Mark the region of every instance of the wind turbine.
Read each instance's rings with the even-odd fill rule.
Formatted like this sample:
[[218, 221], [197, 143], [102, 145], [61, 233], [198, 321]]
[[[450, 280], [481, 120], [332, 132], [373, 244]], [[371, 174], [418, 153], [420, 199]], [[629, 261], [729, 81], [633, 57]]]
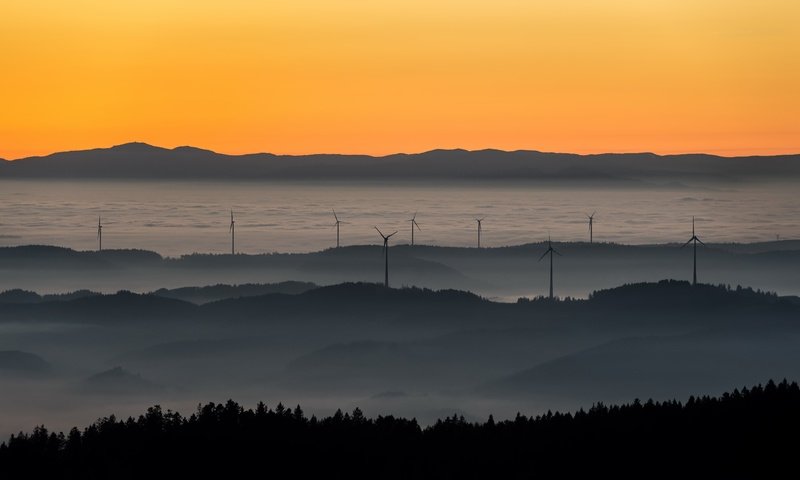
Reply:
[[591, 214], [592, 215], [587, 215], [587, 217], [589, 221], [590, 244], [593, 243], [593, 217], [595, 216], [596, 212], [596, 211]]
[[375, 228], [383, 239], [383, 248], [385, 259], [385, 281], [384, 285], [388, 288], [389, 287], [388, 258], [388, 248], [389, 250], [388, 244], [389, 238], [397, 233], [396, 231], [388, 235], [384, 235], [375, 225]]
[[695, 231], [695, 218], [693, 215], [692, 220], [692, 236], [681, 248], [685, 247], [691, 243], [693, 243], [693, 285], [697, 285], [697, 242], [704, 246], [706, 245], [696, 236]]
[[101, 252], [102, 250], [102, 227], [101, 218], [102, 217], [98, 216], [97, 236], [98, 242], [98, 251]]
[[332, 209], [333, 214], [336, 220], [334, 225], [336, 228], [336, 248], [340, 248], [340, 224], [344, 224], [348, 222], [339, 221], [337, 214], [336, 216], [335, 210]]
[[480, 242], [481, 238], [482, 226], [482, 221], [486, 218], [484, 217], [480, 219], [476, 218], [475, 219], [477, 223], [477, 247], [479, 248], [481, 247]]
[[413, 216], [409, 221], [411, 222], [411, 246], [414, 246], [414, 233], [415, 227], [419, 230], [421, 230], [421, 228], [415, 220], [417, 213], [416, 211]]
[[229, 231], [231, 235], [231, 255], [235, 255], [235, 224], [233, 211], [231, 209], [231, 218]]
[[545, 256], [550, 255], [550, 272], [549, 277], [550, 281], [549, 290], [549, 297], [551, 300], [554, 298], [553, 291], [553, 252], [557, 255], [562, 256], [558, 251], [553, 248], [551, 241], [549, 236], [548, 239], [548, 248], [539, 259], [540, 262]]

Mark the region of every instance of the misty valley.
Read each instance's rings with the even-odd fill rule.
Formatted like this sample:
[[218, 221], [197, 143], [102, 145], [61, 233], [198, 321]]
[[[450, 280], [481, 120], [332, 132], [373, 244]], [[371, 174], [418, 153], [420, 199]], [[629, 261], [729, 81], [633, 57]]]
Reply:
[[[135, 416], [154, 404], [188, 414], [202, 402], [234, 399], [249, 407], [260, 401], [302, 406], [306, 413], [322, 416], [358, 408], [367, 416], [392, 415], [416, 419], [423, 427], [455, 413], [471, 421], [575, 410], [601, 402], [624, 403], [635, 399], [684, 400], [691, 395], [718, 394], [773, 379], [800, 378], [800, 307], [797, 251], [791, 241], [758, 244], [708, 245], [700, 254], [700, 278], [719, 281], [698, 283], [663, 278], [688, 278], [692, 266], [689, 252], [673, 245], [635, 247], [611, 244], [555, 244], [555, 293], [588, 291], [592, 282], [602, 286], [585, 295], [548, 299], [544, 265], [538, 265], [539, 284], [530, 274], [546, 244], [480, 249], [392, 246], [392, 289], [363, 279], [382, 280], [382, 256], [379, 247], [350, 247], [296, 255], [192, 255], [169, 259], [146, 251], [80, 252], [56, 247], [1, 247], [0, 269], [6, 290], [0, 294], [0, 408], [15, 415], [2, 417], [2, 436], [43, 423], [55, 431], [88, 424], [104, 415]], [[773, 287], [753, 290], [748, 283], [723, 283], [725, 276]], [[523, 296], [519, 284], [533, 283], [541, 294]], [[120, 287], [137, 284], [137, 293]]]
[[232, 156], [186, 147], [168, 149], [133, 142], [106, 149], [61, 153], [0, 164], [0, 412], [0, 471], [39, 478], [243, 477], [268, 462], [289, 477], [376, 478], [510, 478], [592, 476], [613, 470], [618, 477], [681, 478], [690, 467], [714, 477], [757, 477], [766, 462], [777, 467], [795, 445], [777, 439], [800, 426], [800, 297], [800, 246], [795, 185], [800, 166], [798, 155], [728, 158], [705, 155], [570, 155], [523, 152], [438, 150], [415, 155], [363, 156]]

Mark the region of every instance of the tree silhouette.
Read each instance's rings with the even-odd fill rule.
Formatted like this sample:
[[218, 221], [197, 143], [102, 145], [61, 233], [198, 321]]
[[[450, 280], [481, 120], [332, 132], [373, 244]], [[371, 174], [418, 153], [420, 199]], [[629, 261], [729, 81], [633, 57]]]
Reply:
[[321, 419], [306, 417], [299, 406], [290, 410], [279, 403], [273, 410], [260, 402], [253, 411], [234, 402], [201, 404], [189, 418], [155, 405], [136, 418], [103, 417], [81, 431], [74, 427], [66, 436], [37, 425], [32, 432], [14, 435], [0, 445], [0, 465], [4, 478], [26, 477], [31, 478], [223, 478], [243, 475], [342, 478], [464, 478], [613, 476], [617, 478], [665, 478], [692, 477], [759, 478], [793, 470], [800, 425], [800, 387], [785, 381], [732, 391], [719, 397], [690, 397], [686, 402], [649, 400], [609, 406], [600, 403], [573, 413], [551, 412], [531, 418], [518, 413], [513, 419], [498, 421], [491, 415], [485, 423], [470, 423], [457, 413], [423, 429], [416, 421], [388, 416], [366, 417], [360, 408]]

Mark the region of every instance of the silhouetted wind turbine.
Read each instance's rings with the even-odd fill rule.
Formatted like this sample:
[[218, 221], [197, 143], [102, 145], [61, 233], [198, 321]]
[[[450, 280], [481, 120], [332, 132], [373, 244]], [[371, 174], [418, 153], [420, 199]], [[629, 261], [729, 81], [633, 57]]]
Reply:
[[98, 218], [97, 236], [98, 242], [98, 251], [101, 252], [102, 250], [102, 229], [101, 218], [99, 215]]
[[233, 211], [231, 209], [231, 218], [229, 231], [231, 235], [231, 255], [235, 255], [235, 224]]
[[383, 248], [385, 259], [385, 287], [389, 288], [388, 257], [388, 248], [389, 250], [388, 244], [389, 238], [397, 233], [396, 231], [388, 235], [384, 235], [375, 225], [375, 228], [383, 239], [384, 243], [383, 244]]
[[484, 217], [479, 219], [477, 218], [475, 219], [477, 223], [477, 247], [479, 248], [481, 247], [480, 242], [481, 238], [482, 226], [482, 221], [486, 218]]
[[550, 255], [550, 271], [549, 278], [550, 282], [549, 289], [549, 297], [551, 300], [554, 298], [553, 291], [553, 252], [557, 255], [562, 256], [558, 251], [553, 248], [551, 241], [549, 236], [548, 238], [548, 248], [543, 254], [538, 261], [541, 261], [545, 256]]
[[693, 243], [693, 285], [697, 285], [697, 242], [704, 246], [706, 245], [696, 236], [695, 231], [695, 218], [693, 215], [692, 220], [692, 236], [681, 248], [685, 247], [691, 243]]
[[336, 248], [340, 248], [340, 224], [346, 223], [339, 220], [337, 214], [336, 216], [335, 210], [332, 209], [332, 211], [336, 221], [334, 225], [336, 228]]
[[413, 216], [409, 221], [411, 222], [411, 246], [414, 246], [414, 235], [415, 225], [418, 230], [421, 230], [421, 228], [415, 220], [417, 213], [416, 211]]
[[587, 215], [587, 217], [589, 221], [590, 244], [593, 243], [593, 217], [595, 216], [596, 212], [596, 211], [591, 214], [592, 215]]

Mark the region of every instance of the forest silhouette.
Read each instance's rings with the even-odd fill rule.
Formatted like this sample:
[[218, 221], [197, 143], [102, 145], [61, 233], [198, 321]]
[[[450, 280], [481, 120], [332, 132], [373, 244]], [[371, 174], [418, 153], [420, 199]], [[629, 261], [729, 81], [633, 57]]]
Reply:
[[187, 417], [155, 406], [137, 418], [104, 417], [85, 429], [56, 434], [39, 425], [32, 433], [18, 433], [0, 446], [0, 466], [10, 479], [22, 474], [29, 478], [232, 478], [237, 475], [279, 476], [282, 471], [292, 471], [292, 477], [318, 476], [328, 478], [537, 478], [609, 475], [619, 478], [671, 478], [675, 477], [756, 478], [793, 468], [793, 459], [799, 443], [796, 433], [800, 425], [800, 386], [785, 381], [730, 392], [718, 397], [691, 397], [686, 401], [638, 401], [613, 407], [601, 404], [573, 413], [548, 413], [534, 417], [518, 415], [512, 420], [471, 423], [455, 414], [423, 429], [416, 420], [383, 416], [367, 419], [357, 407], [351, 414], [338, 411], [328, 418], [307, 417], [299, 405], [294, 410], [279, 404], [273, 409], [260, 402], [255, 409], [247, 409], [231, 400], [223, 404], [208, 403]]

